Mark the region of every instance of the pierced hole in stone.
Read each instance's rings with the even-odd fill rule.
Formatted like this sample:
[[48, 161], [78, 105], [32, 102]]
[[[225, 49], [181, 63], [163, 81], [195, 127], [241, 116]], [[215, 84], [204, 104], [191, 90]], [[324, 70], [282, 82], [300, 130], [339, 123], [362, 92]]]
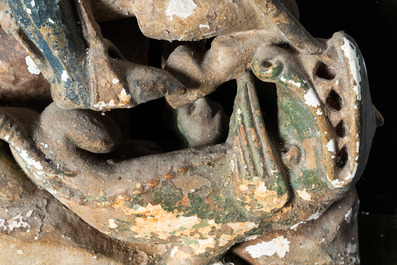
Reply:
[[260, 80], [254, 75], [252, 75], [254, 82], [263, 118], [265, 124], [266, 130], [269, 136], [276, 143], [276, 146], [281, 147], [283, 146], [280, 134], [279, 127], [278, 111], [277, 98], [277, 88], [274, 83], [270, 83], [264, 82]]
[[274, 65], [270, 62], [268, 61], [263, 61], [261, 64], [261, 68], [266, 71], [270, 69], [268, 68], [270, 68]]
[[319, 62], [317, 65], [315, 73], [315, 75], [321, 78], [328, 80], [330, 80], [334, 79], [336, 75], [333, 69], [328, 65], [322, 62]]
[[341, 137], [345, 137], [347, 133], [347, 129], [345, 124], [343, 120], [342, 120], [336, 125], [335, 129], [335, 133], [336, 131], [337, 136]]
[[236, 80], [231, 80], [229, 81], [224, 83], [218, 87], [215, 91], [208, 95], [209, 98], [213, 101], [219, 103], [222, 107], [224, 111], [224, 113], [230, 117], [232, 114], [234, 105], [234, 101], [237, 93], [237, 84]]
[[208, 51], [211, 47], [212, 43], [215, 38], [216, 37], [212, 37], [212, 38], [205, 40], [206, 51], [207, 49]]
[[117, 52], [112, 49], [109, 49], [108, 52], [109, 57], [113, 58], [114, 59], [121, 59], [121, 57]]
[[128, 18], [124, 19], [115, 20], [100, 22], [99, 24], [101, 29], [102, 35], [113, 43], [124, 57], [129, 61], [140, 64], [148, 64], [148, 56], [149, 38], [143, 35], [139, 28], [136, 18]]
[[341, 168], [342, 168], [347, 164], [348, 158], [348, 154], [346, 144], [338, 153], [336, 156], [335, 161], [337, 166]]
[[338, 111], [340, 111], [342, 108], [342, 99], [338, 93], [334, 90], [332, 89], [327, 98], [326, 101], [329, 106]]

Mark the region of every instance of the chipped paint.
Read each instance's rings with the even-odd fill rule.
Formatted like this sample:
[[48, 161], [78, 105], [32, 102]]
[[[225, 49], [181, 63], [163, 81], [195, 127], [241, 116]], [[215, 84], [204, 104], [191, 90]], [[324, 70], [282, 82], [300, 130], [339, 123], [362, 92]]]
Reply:
[[[201, 219], [196, 216], [183, 216], [177, 211], [170, 212], [163, 209], [161, 205], [155, 205], [149, 204], [144, 207], [136, 204], [132, 207], [127, 207], [123, 198], [119, 198], [121, 201], [115, 203], [113, 207], [121, 209], [126, 214], [132, 217], [134, 221], [132, 226], [128, 229], [136, 234], [135, 238], [150, 239], [155, 234], [157, 238], [168, 241], [171, 237], [175, 239], [177, 238], [190, 246], [196, 255], [203, 254], [209, 249], [215, 248], [229, 244], [237, 237], [241, 236], [245, 233], [257, 227], [259, 225], [252, 222], [239, 222], [223, 224], [217, 223], [213, 220]], [[227, 227], [226, 231], [234, 231], [231, 233], [218, 233], [218, 241], [211, 235], [212, 231], [221, 231]], [[117, 225], [117, 220], [114, 224]], [[176, 252], [176, 249], [171, 252]]]
[[199, 24], [199, 28], [208, 28], [209, 30], [210, 26], [209, 25]]
[[317, 107], [321, 106], [320, 105], [320, 102], [316, 94], [312, 88], [309, 88], [309, 89], [304, 96], [305, 102], [308, 106]]
[[331, 152], [335, 153], [335, 143], [334, 139], [332, 139], [326, 144], [328, 145], [326, 145], [329, 152]]
[[31, 217], [31, 216], [33, 212], [33, 210], [29, 210], [26, 214], [26, 217], [29, 217], [27, 218]]
[[53, 20], [50, 18], [48, 18], [48, 20], [51, 24], [55, 24], [54, 20]]
[[280, 76], [280, 81], [282, 81], [283, 82], [294, 86], [300, 88], [302, 87], [302, 83], [294, 81], [295, 80], [287, 79], [283, 76], [281, 78]]
[[117, 105], [114, 102], [113, 98], [112, 100], [111, 100], [107, 103], [102, 101], [97, 103], [93, 105], [94, 107], [95, 108], [101, 111], [104, 110], [111, 109], [115, 107]]
[[357, 249], [357, 244], [353, 243], [350, 243], [350, 241], [347, 245], [346, 249], [347, 253], [356, 253]]
[[173, 258], [178, 251], [178, 246], [174, 246], [176, 247], [173, 247], [170, 253], [170, 256]]
[[41, 73], [40, 70], [34, 62], [30, 56], [26, 56], [25, 59], [26, 65], [29, 67], [27, 68], [30, 73], [34, 75], [39, 75]]
[[5, 224], [6, 220], [2, 219], [0, 219], [0, 228], [4, 229], [2, 230], [7, 230], [7, 226]]
[[114, 219], [110, 219], [108, 220], [109, 222], [109, 228], [110, 228], [114, 229], [118, 227], [118, 225], [116, 224]]
[[308, 201], [312, 201], [312, 199], [310, 193], [307, 192], [305, 187], [303, 190], [297, 190], [296, 192], [300, 198], [302, 198], [304, 200]]
[[128, 95], [126, 91], [123, 87], [118, 97], [122, 103], [126, 103], [130, 101], [131, 100], [131, 96], [129, 93]]
[[31, 167], [31, 166], [35, 167], [35, 169], [39, 171], [43, 170], [43, 167], [40, 162], [35, 160], [36, 159], [31, 158], [27, 151], [25, 150], [21, 150], [19, 153], [19, 154], [24, 161]]
[[344, 43], [341, 47], [342, 50], [344, 54], [348, 60], [348, 62], [353, 79], [353, 88], [356, 94], [357, 98], [357, 100], [361, 100], [361, 85], [360, 87], [361, 79], [359, 58], [357, 52], [356, 47], [351, 41], [346, 38], [344, 38], [343, 37]]
[[67, 81], [69, 78], [69, 76], [65, 70], [63, 70], [61, 77], [64, 82], [68, 82]]
[[351, 222], [352, 213], [352, 209], [350, 209], [346, 214], [344, 219], [345, 219], [346, 222], [349, 223]]
[[347, 174], [344, 178], [342, 176], [342, 180], [336, 179], [332, 180], [331, 183], [336, 187], [343, 187], [347, 185], [355, 176], [357, 172], [358, 166], [359, 165], [356, 161], [354, 164], [353, 170]]
[[194, 2], [193, 0], [170, 0], [166, 10], [166, 14], [169, 18], [169, 20], [173, 20], [174, 15], [181, 18], [186, 18], [190, 16], [194, 13], [194, 10], [197, 6]]
[[118, 84], [119, 83], [119, 79], [117, 78], [113, 78], [112, 80], [112, 84]]
[[261, 242], [255, 245], [252, 245], [245, 248], [245, 251], [249, 253], [249, 255], [253, 258], [259, 258], [263, 256], [271, 256], [277, 254], [280, 258], [284, 258], [286, 254], [289, 250], [289, 247], [290, 241], [282, 236], [280, 236], [268, 242]]
[[249, 241], [254, 240], [258, 238], [258, 235], [255, 235], [247, 237], [243, 240], [245, 241]]
[[318, 219], [323, 213], [324, 212], [317, 212], [315, 213], [309, 217], [306, 221], [306, 222], [309, 221]]
[[305, 224], [309, 221], [318, 219], [323, 213], [321, 212], [317, 212], [313, 214], [308, 218], [305, 221], [301, 221], [295, 224], [290, 227], [290, 230], [296, 229], [299, 225], [304, 224]]
[[299, 225], [304, 224], [307, 222], [301, 221], [291, 226], [289, 229], [292, 230], [296, 229]]
[[275, 190], [270, 190], [266, 187], [266, 183], [262, 181], [260, 177], [253, 177], [251, 180], [247, 179], [241, 179], [241, 184], [240, 182], [239, 188], [242, 193], [242, 199], [247, 205], [245, 206], [247, 210], [253, 210], [252, 205], [256, 211], [263, 212], [271, 212], [272, 210], [279, 209], [283, 207], [288, 198], [288, 194], [286, 193], [279, 196]]
[[23, 228], [23, 229], [27, 229], [26, 232], [29, 232], [30, 227], [31, 228], [30, 224], [24, 221], [21, 213], [20, 213], [8, 220], [0, 219], [0, 228], [2, 228], [6, 231], [14, 231], [14, 229]]

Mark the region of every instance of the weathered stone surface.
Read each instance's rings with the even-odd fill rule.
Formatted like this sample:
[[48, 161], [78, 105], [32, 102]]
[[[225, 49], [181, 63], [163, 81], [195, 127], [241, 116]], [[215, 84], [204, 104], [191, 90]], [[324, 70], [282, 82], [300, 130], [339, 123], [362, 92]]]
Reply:
[[39, 69], [31, 58], [15, 39], [5, 33], [0, 26], [0, 104], [3, 106], [23, 106], [41, 110], [51, 102], [50, 85], [48, 81], [44, 78]]
[[[148, 1], [82, 1], [5, 0], [0, 3], [0, 22], [5, 32], [16, 39], [24, 48], [50, 84], [53, 102], [42, 111], [29, 108], [0, 107], [0, 138], [9, 145], [12, 155], [24, 174], [17, 167], [6, 147], [2, 142], [0, 226], [5, 242], [16, 242], [7, 249], [3, 258], [15, 250], [29, 261], [35, 258], [28, 249], [42, 249], [41, 262], [57, 262], [67, 256], [71, 262], [89, 262], [146, 264], [207, 264], [219, 261], [232, 246], [245, 240], [256, 238], [233, 248], [235, 254], [254, 264], [358, 262], [355, 230], [356, 196], [352, 189], [364, 169], [379, 116], [371, 103], [364, 61], [355, 41], [345, 33], [336, 33], [328, 40], [314, 39], [298, 22], [294, 1], [194, 1], [190, 0]], [[161, 150], [164, 145], [141, 139], [130, 139], [131, 131], [141, 129], [127, 121], [129, 112], [103, 113], [111, 109], [140, 107], [161, 98], [176, 111], [161, 114], [185, 141], [171, 148], [172, 152]], [[237, 81], [237, 90], [231, 115], [227, 117], [221, 106], [206, 97], [231, 79]], [[260, 93], [264, 82], [276, 85], [277, 117], [267, 119]], [[111, 31], [119, 23], [110, 20], [135, 17], [143, 35], [137, 32], [134, 23], [127, 44], [122, 44], [120, 33]], [[146, 54], [152, 42], [148, 38], [177, 42], [165, 46], [157, 58], [163, 69], [146, 65], [149, 59]], [[6, 85], [19, 76], [24, 81], [26, 71], [6, 71]], [[40, 94], [45, 94], [48, 84], [30, 76], [25, 78], [32, 85], [42, 85]], [[62, 245], [65, 250], [48, 259], [45, 254]], [[20, 69], [25, 55], [19, 51], [15, 57]], [[7, 50], [14, 40], [6, 37], [2, 49]], [[15, 58], [4, 56], [5, 70]], [[12, 90], [25, 91], [17, 82]], [[308, 252], [315, 245], [316, 252]], [[31, 67], [35, 64], [24, 59]]]

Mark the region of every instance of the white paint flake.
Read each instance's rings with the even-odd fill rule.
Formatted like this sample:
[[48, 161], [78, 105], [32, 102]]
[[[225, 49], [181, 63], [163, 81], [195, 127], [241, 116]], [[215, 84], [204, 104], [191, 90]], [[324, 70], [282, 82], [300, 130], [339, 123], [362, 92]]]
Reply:
[[32, 14], [31, 9], [27, 8], [26, 9], [26, 10], [28, 14]]
[[32, 215], [33, 211], [34, 210], [30, 210], [26, 213], [26, 217], [28, 217], [28, 218]]
[[115, 78], [113, 78], [112, 81], [113, 84], [118, 84], [119, 83], [119, 79]]
[[55, 24], [55, 21], [50, 18], [48, 18], [48, 21], [53, 24]]
[[13, 217], [7, 221], [7, 225], [5, 224], [6, 222], [4, 219], [0, 219], [0, 227], [6, 230], [12, 231], [17, 228], [27, 228], [28, 232], [30, 227], [31, 227], [27, 222], [23, 221], [23, 216], [19, 213], [17, 216]]
[[108, 106], [107, 105], [105, 102], [101, 101], [102, 102], [99, 102], [93, 105], [93, 107], [101, 111]]
[[305, 95], [304, 94], [305, 103], [309, 106], [315, 107], [319, 107], [320, 106], [320, 102], [316, 94], [312, 88], [309, 88], [309, 89]]
[[306, 221], [306, 222], [309, 221], [318, 219], [322, 214], [322, 212], [317, 212], [315, 213], [309, 217]]
[[331, 152], [335, 153], [335, 144], [334, 139], [331, 139], [327, 144], [327, 148], [329, 152]]
[[352, 209], [350, 209], [346, 214], [344, 219], [345, 219], [346, 222], [349, 223], [351, 222], [352, 213]]
[[5, 135], [4, 138], [5, 141], [8, 142], [9, 142], [10, 138], [10, 135]]
[[319, 108], [318, 108], [316, 113], [318, 116], [322, 116], [323, 114], [322, 110]]
[[67, 81], [69, 78], [69, 76], [65, 70], [63, 70], [61, 77], [64, 82], [68, 82]]
[[110, 219], [108, 220], [109, 222], [109, 228], [110, 228], [114, 229], [118, 227], [118, 225], [116, 224], [114, 219]]
[[7, 230], [7, 226], [5, 224], [5, 220], [4, 219], [0, 219], [0, 228], [4, 228], [2, 229]]
[[352, 172], [349, 173], [345, 179], [345, 181], [349, 181], [349, 180], [353, 179], [356, 174], [358, 167], [358, 163], [355, 163]]
[[301, 198], [306, 201], [310, 201], [312, 200], [311, 197], [310, 192], [309, 194], [306, 190], [306, 188], [302, 190], [298, 190], [296, 191], [298, 196]]
[[123, 87], [120, 93], [119, 98], [122, 102], [126, 102], [130, 100], [131, 99], [131, 95], [129, 93], [128, 95], [126, 91]]
[[262, 242], [255, 245], [253, 245], [246, 247], [246, 251], [249, 253], [252, 258], [259, 258], [263, 256], [271, 256], [275, 254], [276, 254], [281, 258], [285, 257], [286, 253], [289, 251], [289, 247], [290, 241], [282, 236], [280, 236], [268, 242]]
[[296, 229], [299, 225], [304, 224], [307, 222], [301, 221], [295, 224], [290, 227], [290, 230]]
[[30, 157], [26, 150], [21, 150], [23, 151], [20, 151], [19, 155], [29, 166], [30, 167], [34, 166], [36, 170], [43, 170], [43, 168], [40, 162]]
[[361, 100], [361, 89], [360, 84], [361, 80], [360, 69], [360, 65], [356, 46], [349, 40], [345, 38], [344, 39], [344, 43], [341, 47], [342, 50], [344, 54], [348, 60], [350, 71], [352, 75], [354, 83], [353, 88], [357, 96], [357, 100]]
[[194, 2], [193, 0], [170, 0], [168, 6], [166, 10], [166, 14], [169, 18], [169, 20], [173, 20], [174, 15], [181, 18], [186, 18], [193, 14], [194, 10], [197, 6]]
[[171, 251], [170, 255], [171, 257], [172, 259], [178, 251], [178, 247], [176, 245]]
[[209, 25], [199, 24], [199, 28], [208, 28], [209, 30], [210, 26]]
[[307, 219], [304, 221], [302, 221], [290, 227], [290, 230], [292, 230], [298, 227], [299, 225], [307, 223], [309, 221], [318, 219], [322, 214], [324, 212], [316, 212]]
[[35, 7], [35, 1], [33, 0], [31, 2], [31, 6], [34, 7]]
[[245, 241], [249, 241], [254, 240], [258, 238], [258, 235], [255, 235], [247, 237], [243, 240]]
[[234, 171], [235, 167], [235, 163], [233, 159], [231, 159], [230, 162], [231, 169], [233, 169]]
[[286, 77], [281, 77], [280, 79], [282, 82], [290, 84], [299, 88], [303, 87], [301, 86], [303, 85], [299, 82], [294, 81], [289, 79], [284, 78]]
[[346, 249], [347, 253], [356, 253], [357, 249], [357, 245], [353, 243], [353, 244], [349, 242], [347, 245]]
[[40, 70], [34, 62], [30, 56], [26, 56], [28, 57], [25, 57], [25, 61], [27, 66], [28, 66], [28, 70], [31, 74], [36, 75], [40, 74]]

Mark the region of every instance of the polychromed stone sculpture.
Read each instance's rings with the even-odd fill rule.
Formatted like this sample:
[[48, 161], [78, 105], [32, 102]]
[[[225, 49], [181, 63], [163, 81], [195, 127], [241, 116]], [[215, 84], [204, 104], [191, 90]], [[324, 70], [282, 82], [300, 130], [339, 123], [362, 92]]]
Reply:
[[[1, 0], [2, 51], [2, 65], [6, 66], [1, 84], [1, 96], [7, 99], [0, 110], [2, 144], [0, 229], [5, 251], [0, 260], [12, 257], [22, 262], [106, 264], [221, 264], [235, 258], [254, 264], [310, 264], [359, 263], [356, 226], [357, 200], [354, 185], [364, 170], [376, 126], [381, 124], [382, 118], [372, 105], [364, 60], [354, 40], [343, 32], [336, 33], [328, 40], [314, 38], [299, 24], [296, 4], [291, 0], [196, 1], [192, 0], [131, 1], [45, 0]], [[141, 127], [134, 125], [134, 111], [152, 103], [165, 105], [161, 115], [177, 140], [157, 143], [131, 138]], [[231, 116], [211, 97], [221, 86], [230, 89], [234, 79], [237, 87]], [[147, 65], [148, 39], [161, 41], [160, 68]], [[276, 90], [276, 117], [265, 112], [271, 88]], [[117, 36], [120, 29], [136, 33]]]

